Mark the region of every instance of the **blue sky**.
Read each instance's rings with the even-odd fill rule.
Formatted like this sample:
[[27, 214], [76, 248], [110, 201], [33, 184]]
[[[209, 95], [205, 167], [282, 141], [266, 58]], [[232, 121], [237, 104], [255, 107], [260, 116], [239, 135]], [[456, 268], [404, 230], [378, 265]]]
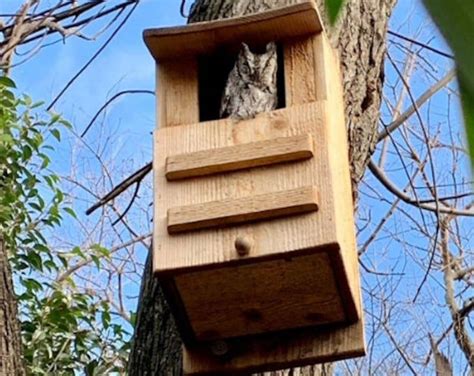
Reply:
[[[179, 15], [180, 0], [142, 0], [134, 14], [115, 39], [62, 98], [54, 108], [73, 123], [75, 131], [80, 133], [100, 106], [117, 91], [128, 89], [154, 89], [154, 63], [142, 40], [142, 29], [182, 24], [186, 21]], [[155, 122], [155, 101], [151, 95], [131, 95], [114, 102], [87, 135], [85, 141], [95, 150], [100, 150], [112, 171], [118, 173], [113, 181], [105, 181], [90, 178], [100, 186], [99, 191], [105, 191], [121, 180], [117, 176], [125, 176], [152, 159], [152, 133]], [[50, 102], [66, 83], [94, 53], [110, 34], [110, 30], [93, 43], [79, 39], [70, 39], [64, 44], [60, 42], [42, 50], [29, 61], [13, 69], [13, 75], [20, 92], [25, 92], [35, 99]], [[407, 276], [403, 283], [418, 284], [422, 275], [423, 265], [414, 266], [414, 259], [407, 255], [398, 263], [393, 261], [400, 255], [401, 243], [387, 240], [392, 232], [401, 233], [405, 230], [404, 241], [426, 248], [426, 242], [401, 218], [391, 224], [390, 231], [383, 233], [363, 259], [370, 267], [392, 272], [405, 272]], [[399, 0], [389, 28], [445, 51], [450, 50], [431, 24], [419, 0]], [[101, 172], [93, 159], [82, 146], [77, 148], [77, 138], [69, 136], [67, 144], [60, 145], [55, 166], [66, 174], [75, 169], [79, 170], [78, 175], [87, 177]], [[454, 95], [448, 96], [444, 93], [434, 97], [429, 106], [422, 109], [425, 116], [429, 116], [430, 124], [448, 125], [456, 133], [461, 131], [460, 124], [459, 108]], [[430, 63], [430, 69], [423, 70], [421, 66], [416, 65], [417, 74], [411, 83], [415, 99], [446, 71], [452, 62], [433, 53], [421, 51], [419, 55]], [[385, 191], [384, 200], [369, 198], [370, 187], [384, 192], [377, 182], [368, 174], [361, 198], [360, 208], [365, 208], [359, 214], [361, 226], [366, 222], [370, 211], [370, 221], [375, 224], [386, 212], [395, 198]], [[392, 149], [387, 165], [391, 177], [402, 189], [406, 183], [406, 177], [400, 170]], [[404, 316], [402, 327], [408, 323], [409, 314], [422, 315], [425, 308], [431, 305], [430, 295], [440, 296], [442, 290], [436, 291], [437, 281], [432, 280], [420, 309]], [[396, 74], [387, 62], [385, 96], [389, 99], [395, 98], [390, 86], [401, 86]], [[403, 42], [393, 37], [389, 37], [390, 50], [395, 62], [402, 62], [406, 57], [397, 44]], [[1, 0], [0, 13], [14, 11], [21, 2], [17, 0]], [[79, 242], [84, 234], [71, 224], [61, 231]], [[448, 179], [450, 166], [441, 156], [436, 162], [442, 177]], [[413, 289], [400, 289], [396, 291], [398, 300], [409, 302], [412, 297]], [[131, 212], [130, 216], [141, 226], [150, 227], [149, 218], [139, 218], [141, 212]], [[379, 277], [365, 275], [365, 282], [372, 286], [382, 283]], [[86, 202], [78, 202], [79, 210], [84, 210], [93, 199], [81, 193]], [[138, 288], [137, 284], [129, 286], [129, 293], [136, 296]], [[447, 100], [452, 100], [453, 106], [447, 118]], [[366, 232], [362, 232], [358, 240], [361, 245], [366, 240]], [[71, 162], [79, 153], [81, 166]], [[91, 223], [99, 220], [100, 212], [90, 218]], [[472, 221], [462, 224], [472, 231]], [[390, 115], [384, 105], [384, 118], [389, 119]], [[450, 86], [453, 95], [457, 89], [453, 82]], [[144, 194], [144, 205], [151, 199]], [[403, 109], [411, 104], [406, 98]], [[416, 145], [423, 151], [423, 142]], [[145, 253], [141, 252], [139, 256], [142, 260]], [[134, 309], [134, 305], [130, 302], [130, 309]], [[396, 284], [395, 277], [391, 283]]]

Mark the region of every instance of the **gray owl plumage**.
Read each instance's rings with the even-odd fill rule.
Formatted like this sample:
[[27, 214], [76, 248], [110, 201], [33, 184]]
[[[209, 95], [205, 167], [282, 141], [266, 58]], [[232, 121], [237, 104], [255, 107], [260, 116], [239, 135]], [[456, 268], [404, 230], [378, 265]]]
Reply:
[[258, 113], [274, 110], [277, 106], [277, 48], [275, 43], [270, 43], [266, 46], [266, 50], [263, 54], [253, 53], [247, 45], [243, 43], [234, 66], [229, 74], [223, 94], [221, 102], [220, 117], [223, 118], [229, 117], [235, 119], [241, 120], [255, 117]]

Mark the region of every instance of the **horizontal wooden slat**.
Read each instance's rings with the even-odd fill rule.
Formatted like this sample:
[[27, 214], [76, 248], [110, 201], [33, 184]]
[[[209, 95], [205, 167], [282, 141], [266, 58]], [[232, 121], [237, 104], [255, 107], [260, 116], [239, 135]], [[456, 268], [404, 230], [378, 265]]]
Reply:
[[308, 134], [289, 137], [285, 137], [238, 145], [172, 156], [167, 157], [165, 172], [167, 180], [174, 180], [207, 175], [222, 172], [226, 172], [267, 165], [291, 161], [307, 159], [313, 157], [313, 144], [311, 136]]
[[184, 26], [163, 28], [148, 29], [144, 31], [144, 40], [155, 60], [176, 58], [186, 56], [194, 56], [205, 53], [209, 53], [216, 48], [231, 43], [238, 43], [242, 41], [250, 41], [254, 43], [264, 43], [299, 36], [317, 33], [322, 30], [322, 24], [315, 4], [312, 0], [307, 0], [301, 3], [268, 11], [235, 18], [206, 22], [202, 22]]
[[238, 224], [256, 220], [269, 219], [284, 216], [312, 212], [318, 210], [318, 201], [317, 192], [314, 187], [304, 187], [285, 191], [275, 192], [236, 199], [230, 199], [187, 206], [172, 208], [168, 209], [168, 233], [175, 233], [206, 228]]

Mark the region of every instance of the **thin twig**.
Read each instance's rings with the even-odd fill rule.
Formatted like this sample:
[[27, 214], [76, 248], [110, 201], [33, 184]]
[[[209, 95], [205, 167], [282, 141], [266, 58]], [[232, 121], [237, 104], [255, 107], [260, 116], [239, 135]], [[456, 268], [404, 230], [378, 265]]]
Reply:
[[[92, 257], [87, 257], [87, 258], [78, 262], [72, 266], [60, 275], [58, 277], [56, 280], [57, 282], [61, 282], [70, 276], [78, 270], [94, 261]], [[147, 233], [149, 234], [142, 235], [134, 238], [126, 242], [115, 247], [111, 248], [109, 254], [111, 255], [120, 250], [128, 247], [136, 243], [141, 242], [151, 237], [153, 233]]]
[[140, 187], [140, 182], [139, 180], [136, 184], [136, 188], [132, 197], [129, 203], [126, 208], [123, 212], [112, 224], [112, 226], [114, 226], [122, 220], [131, 208], [132, 207], [135, 200], [137, 198]]
[[109, 44], [114, 38], [125, 24], [136, 8], [139, 3], [135, 3], [135, 4], [130, 11], [121, 22], [106, 41], [78, 72], [73, 76], [65, 86], [47, 107], [47, 111], [51, 110], [52, 108], [57, 102], [64, 94], [69, 88], [103, 51]]
[[437, 92], [448, 84], [455, 76], [455, 71], [456, 70], [452, 69], [440, 80], [434, 85], [424, 92], [415, 102], [416, 106], [412, 105], [402, 114], [378, 134], [378, 142], [379, 142], [386, 138], [388, 134], [394, 131], [399, 127], [412, 115], [416, 112], [416, 108], [419, 108], [429, 99]]
[[[397, 197], [406, 203], [411, 205], [428, 211], [434, 212], [438, 211], [436, 207], [431, 205], [420, 203], [419, 200], [415, 200], [403, 192], [392, 183], [384, 173], [376, 164], [374, 161], [370, 161], [368, 165], [369, 169], [372, 173], [382, 184], [388, 190]], [[458, 209], [450, 207], [440, 207], [438, 212], [449, 214], [463, 216], [474, 216], [474, 211]]]
[[93, 205], [86, 211], [86, 215], [89, 215], [99, 208], [107, 204], [107, 203], [115, 198], [135, 183], [140, 182], [145, 178], [148, 173], [152, 171], [152, 162], [150, 162], [127, 178], [116, 186], [107, 194], [97, 202]]
[[82, 139], [86, 134], [90, 128], [103, 111], [115, 100], [122, 96], [122, 95], [131, 94], [148, 94], [155, 95], [155, 92], [150, 90], [125, 90], [117, 93], [108, 100], [96, 113], [91, 120], [87, 125], [84, 130], [80, 136]]
[[405, 36], [396, 32], [390, 30], [386, 30], [388, 34], [407, 41], [422, 47], [440, 55], [454, 60], [454, 55], [445, 52], [437, 49], [426, 44]]

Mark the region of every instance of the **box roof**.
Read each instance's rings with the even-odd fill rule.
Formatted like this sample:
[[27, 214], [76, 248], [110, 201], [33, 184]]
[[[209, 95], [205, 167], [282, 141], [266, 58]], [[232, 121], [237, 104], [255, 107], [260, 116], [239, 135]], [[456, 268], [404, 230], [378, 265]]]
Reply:
[[306, 0], [300, 3], [250, 15], [213, 21], [196, 23], [183, 26], [162, 28], [146, 29], [143, 34], [145, 42], [155, 60], [175, 59], [187, 56], [194, 56], [211, 52], [218, 47], [223, 45], [245, 41], [250, 41], [257, 44], [300, 36], [318, 33], [324, 29], [316, 5], [313, 0]]

